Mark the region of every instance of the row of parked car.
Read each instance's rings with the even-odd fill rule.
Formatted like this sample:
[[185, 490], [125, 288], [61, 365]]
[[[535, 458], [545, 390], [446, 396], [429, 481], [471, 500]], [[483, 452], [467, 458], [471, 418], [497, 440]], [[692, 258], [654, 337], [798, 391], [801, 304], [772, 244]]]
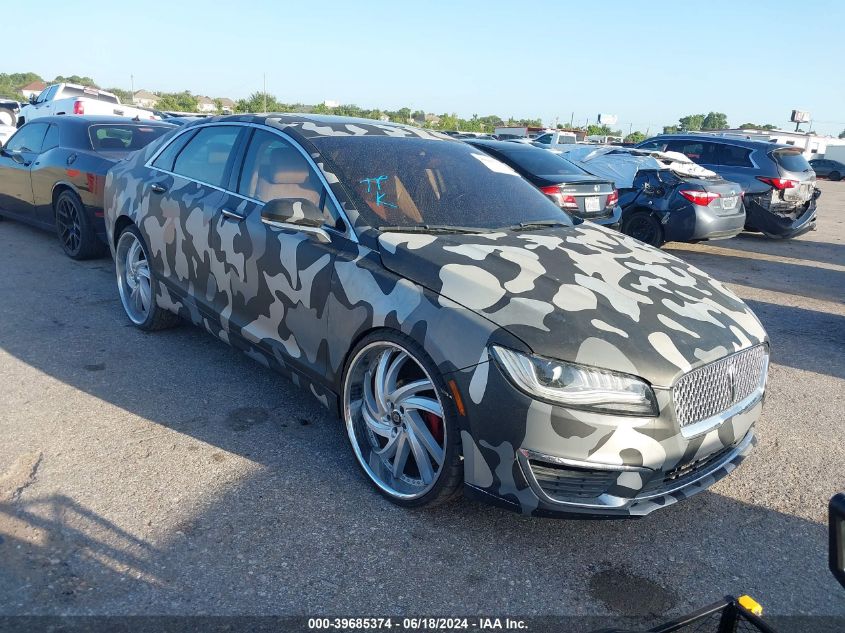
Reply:
[[[157, 330], [189, 320], [302, 386], [342, 418], [356, 462], [377, 491], [401, 507], [441, 503], [458, 491], [526, 514], [639, 516], [680, 501], [732, 472], [752, 448], [766, 384], [769, 348], [765, 330], [747, 306], [719, 283], [675, 257], [585, 218], [626, 228], [627, 195], [658, 214], [656, 200], [672, 193], [697, 206], [717, 193], [728, 216], [741, 204], [741, 195], [717, 178], [693, 177], [706, 171], [692, 164], [652, 170], [617, 169], [633, 186], [617, 188], [613, 179], [591, 175], [563, 157], [525, 144], [456, 140], [415, 127], [339, 117], [287, 114], [214, 117], [182, 125], [87, 115], [39, 117], [18, 129], [0, 155], [0, 214], [55, 230], [66, 253], [77, 259], [112, 252], [120, 302], [129, 320], [141, 330]], [[596, 156], [582, 156], [581, 165], [598, 165]]]

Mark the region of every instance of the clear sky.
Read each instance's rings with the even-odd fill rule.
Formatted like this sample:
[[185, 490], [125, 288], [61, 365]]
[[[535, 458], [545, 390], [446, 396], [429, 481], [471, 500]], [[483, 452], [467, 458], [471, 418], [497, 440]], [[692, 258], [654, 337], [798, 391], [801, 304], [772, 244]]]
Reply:
[[240, 98], [260, 89], [266, 72], [268, 91], [284, 102], [318, 103], [326, 99], [391, 110], [404, 106], [433, 112], [543, 118], [546, 123], [594, 120], [598, 112], [618, 114], [620, 127], [654, 131], [688, 113], [725, 111], [732, 126], [749, 121], [787, 126], [791, 108], [810, 110], [816, 131], [837, 134], [845, 128], [845, 0], [708, 1], [704, 2], [607, 0], [597, 2], [420, 0], [383, 2], [320, 0], [289, 2], [266, 0], [145, 0], [138, 2], [43, 0], [22, 4], [3, 21], [7, 49], [0, 72], [34, 71], [48, 79], [60, 74], [91, 75], [101, 86], [130, 88], [130, 74], [137, 88]]

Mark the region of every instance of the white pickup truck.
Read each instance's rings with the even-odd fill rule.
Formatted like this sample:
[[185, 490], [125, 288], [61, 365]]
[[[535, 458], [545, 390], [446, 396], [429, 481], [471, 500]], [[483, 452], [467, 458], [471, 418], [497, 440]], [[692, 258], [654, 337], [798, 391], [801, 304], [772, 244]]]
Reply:
[[18, 114], [17, 127], [37, 118], [56, 115], [102, 115], [132, 118], [137, 117], [141, 120], [152, 120], [160, 118], [149, 111], [121, 104], [117, 96], [109, 92], [74, 84], [60, 83], [49, 86], [36, 97], [31, 99], [29, 104], [21, 108]]

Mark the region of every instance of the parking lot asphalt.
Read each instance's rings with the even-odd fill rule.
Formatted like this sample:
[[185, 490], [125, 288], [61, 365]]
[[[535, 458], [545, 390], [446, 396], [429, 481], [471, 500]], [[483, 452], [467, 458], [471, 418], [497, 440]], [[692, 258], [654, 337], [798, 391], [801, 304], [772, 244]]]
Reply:
[[737, 471], [708, 491], [641, 520], [581, 521], [526, 518], [463, 499], [432, 510], [403, 511], [379, 497], [358, 472], [339, 421], [291, 384], [190, 325], [149, 335], [131, 327], [120, 306], [110, 258], [78, 263], [65, 258], [53, 235], [6, 220], [0, 227], [0, 614], [497, 614], [638, 615], [679, 614], [729, 594], [750, 593], [772, 614], [819, 614], [845, 616], [845, 595], [827, 571], [826, 500], [845, 487], [845, 182], [822, 182], [818, 230], [792, 241], [773, 241], [751, 235], [709, 244], [669, 244], [666, 248], [727, 283], [753, 307], [771, 336], [773, 353], [769, 387], [756, 449]]

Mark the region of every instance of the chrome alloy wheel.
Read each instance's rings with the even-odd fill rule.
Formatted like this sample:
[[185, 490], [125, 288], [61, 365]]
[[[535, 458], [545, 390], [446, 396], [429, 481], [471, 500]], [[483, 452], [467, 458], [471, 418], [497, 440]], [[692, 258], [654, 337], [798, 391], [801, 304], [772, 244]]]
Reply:
[[124, 308], [131, 321], [137, 325], [145, 324], [149, 316], [153, 301], [150, 269], [143, 246], [137, 236], [132, 232], [127, 230], [120, 237], [116, 251], [116, 267], [120, 297]]
[[377, 341], [362, 348], [350, 363], [343, 394], [343, 414], [350, 440], [357, 458], [371, 479], [386, 493], [398, 499], [409, 500], [423, 496], [436, 484], [445, 460], [447, 443], [443, 406], [433, 381], [427, 372], [408, 350], [393, 342]]

